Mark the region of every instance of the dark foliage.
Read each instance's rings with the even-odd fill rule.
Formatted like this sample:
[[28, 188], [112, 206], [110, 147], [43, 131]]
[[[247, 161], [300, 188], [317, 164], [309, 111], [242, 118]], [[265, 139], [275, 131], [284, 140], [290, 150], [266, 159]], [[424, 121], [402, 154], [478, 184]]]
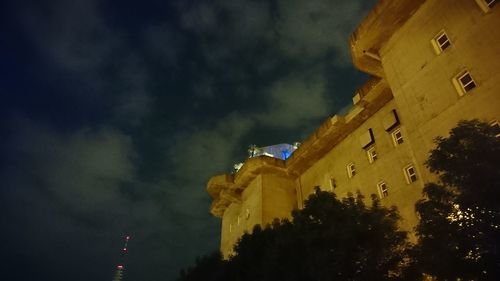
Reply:
[[[395, 208], [383, 208], [375, 198], [370, 207], [365, 206], [361, 195], [340, 201], [331, 193], [317, 190], [306, 202], [304, 209], [293, 212], [293, 221], [276, 221], [271, 225], [263, 229], [259, 226], [255, 227], [252, 234], [245, 234], [235, 247], [235, 255], [227, 262], [223, 262], [225, 271], [224, 280], [314, 281], [318, 280], [399, 280], [401, 276], [400, 269], [405, 260], [406, 233], [397, 229], [398, 214]], [[180, 280], [211, 280], [205, 275], [200, 279], [195, 279], [188, 273]]]
[[413, 254], [413, 269], [436, 277], [440, 280], [455, 280], [459, 277], [463, 280], [500, 280], [500, 257], [499, 253], [500, 231], [500, 188], [498, 179], [500, 178], [500, 141], [496, 134], [495, 128], [475, 120], [470, 121], [461, 121], [456, 128], [452, 129], [448, 138], [439, 137], [435, 140], [437, 147], [432, 151], [426, 164], [431, 171], [439, 175], [440, 182], [427, 184], [424, 189], [424, 199], [417, 202], [416, 209], [421, 219], [416, 229], [418, 241]]
[[228, 280], [230, 279], [226, 279], [226, 270], [227, 262], [223, 261], [220, 252], [214, 252], [212, 254], [198, 258], [197, 258], [195, 266], [181, 271], [179, 281], [194, 281], [198, 280], [215, 281], [219, 281]]

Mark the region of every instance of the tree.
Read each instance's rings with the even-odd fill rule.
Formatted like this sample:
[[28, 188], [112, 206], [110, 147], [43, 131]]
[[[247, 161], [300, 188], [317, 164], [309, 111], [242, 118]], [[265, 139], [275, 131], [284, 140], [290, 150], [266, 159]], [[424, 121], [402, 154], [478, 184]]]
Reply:
[[197, 258], [196, 261], [195, 266], [187, 268], [187, 270], [182, 270], [178, 279], [178, 281], [195, 281], [199, 280], [212, 281], [220, 281], [229, 280], [226, 276], [226, 269], [227, 263], [222, 258], [220, 252], [215, 252], [208, 255]]
[[439, 175], [439, 182], [427, 184], [423, 189], [424, 199], [417, 201], [416, 210], [420, 217], [420, 221], [416, 228], [418, 242], [413, 251], [413, 266], [419, 271], [436, 277], [440, 280], [455, 280], [459, 278], [467, 280], [500, 280], [500, 203], [500, 188], [498, 179], [500, 178], [500, 141], [495, 128], [476, 120], [459, 122], [457, 127], [453, 128], [447, 138], [439, 137], [435, 139], [436, 147], [431, 153], [426, 164], [430, 171]]
[[457, 126], [451, 130], [448, 138], [439, 137], [435, 139], [436, 147], [431, 153], [426, 164], [431, 172], [438, 174], [441, 182], [445, 186], [453, 189], [457, 192], [456, 203], [465, 206], [474, 206], [479, 205], [485, 208], [492, 210], [500, 211], [500, 204], [497, 203], [500, 198], [500, 191], [498, 181], [500, 174], [500, 143], [499, 139], [496, 135], [498, 129], [486, 123], [481, 122], [477, 120], [460, 121]]
[[334, 194], [318, 190], [306, 200], [304, 209], [293, 212], [293, 220], [276, 221], [265, 229], [257, 225], [251, 234], [244, 234], [235, 247], [235, 255], [227, 263], [225, 278], [229, 280], [310, 281], [319, 280], [400, 280], [402, 261], [405, 261], [406, 233], [397, 229], [397, 223], [399, 216], [395, 208], [385, 208], [380, 205], [378, 200], [374, 198], [370, 207], [365, 206], [362, 195], [358, 194], [356, 198], [351, 196], [341, 201], [336, 198]]

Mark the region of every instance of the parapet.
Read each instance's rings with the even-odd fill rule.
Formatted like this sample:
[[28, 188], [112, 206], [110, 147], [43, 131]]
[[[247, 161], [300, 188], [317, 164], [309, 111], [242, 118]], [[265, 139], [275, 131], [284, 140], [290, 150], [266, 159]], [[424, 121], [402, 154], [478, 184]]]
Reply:
[[367, 81], [357, 92], [353, 99], [353, 106], [349, 112], [344, 116], [336, 115], [328, 119], [312, 134], [302, 143], [286, 162], [286, 167], [289, 174], [298, 176], [314, 164], [369, 118], [393, 98], [392, 92], [385, 80], [374, 77]]
[[222, 217], [226, 208], [232, 203], [239, 203], [241, 199], [241, 195], [243, 191], [259, 174], [266, 173], [280, 174], [281, 175], [288, 176], [285, 166], [285, 161], [277, 158], [266, 156], [259, 156], [247, 159], [241, 169], [235, 175], [220, 175], [212, 177], [207, 184], [207, 192], [209, 193], [213, 200], [210, 211], [215, 217]]
[[271, 173], [292, 178], [296, 178], [320, 159], [386, 104], [394, 98], [386, 81], [380, 78], [373, 77], [357, 90], [353, 100], [353, 108], [344, 116], [336, 115], [328, 119], [296, 149], [290, 157], [285, 160], [267, 156], [260, 156], [247, 159], [242, 167], [233, 175], [220, 175], [212, 177], [207, 184], [207, 191], [213, 200], [210, 210], [214, 216], [222, 217], [226, 208], [232, 203], [240, 203], [243, 190], [260, 174]]

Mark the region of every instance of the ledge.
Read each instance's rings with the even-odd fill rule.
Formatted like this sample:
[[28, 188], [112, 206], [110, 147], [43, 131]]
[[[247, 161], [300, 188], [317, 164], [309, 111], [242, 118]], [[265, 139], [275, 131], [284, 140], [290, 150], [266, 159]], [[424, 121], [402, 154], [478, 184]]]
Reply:
[[345, 116], [336, 115], [328, 119], [321, 125], [302, 143], [286, 161], [272, 157], [260, 156], [247, 159], [237, 173], [233, 175], [220, 175], [212, 177], [207, 184], [207, 191], [213, 199], [210, 211], [214, 216], [222, 217], [227, 207], [232, 203], [240, 203], [241, 195], [245, 188], [260, 174], [271, 173], [285, 177], [296, 178], [308, 169], [355, 130], [393, 98], [390, 88], [383, 79], [372, 78], [357, 90], [355, 98], [353, 98], [354, 106]]
[[286, 162], [286, 167], [290, 175], [298, 176], [308, 169], [356, 129], [364, 122], [386, 104], [393, 98], [391, 90], [385, 81], [377, 78], [372, 78], [365, 83], [357, 92], [357, 98], [353, 101], [357, 104], [344, 116], [340, 116], [336, 115], [328, 119], [311, 135], [305, 140]]
[[397, 1], [391, 0], [380, 0], [378, 4], [373, 8], [354, 32], [350, 36], [350, 41], [352, 60], [355, 67], [362, 71], [378, 77], [384, 77], [383, 71], [379, 54], [380, 49], [390, 38], [417, 10], [425, 0], [401, 0]]
[[234, 175], [220, 175], [212, 177], [207, 184], [207, 191], [213, 200], [209, 211], [216, 217], [222, 217], [225, 210], [231, 203], [239, 203], [241, 199], [241, 195], [244, 189], [260, 174], [267, 173], [280, 174], [284, 176], [288, 176], [287, 170], [285, 168], [285, 161], [273, 157], [263, 156], [260, 156], [247, 159], [239, 171]]

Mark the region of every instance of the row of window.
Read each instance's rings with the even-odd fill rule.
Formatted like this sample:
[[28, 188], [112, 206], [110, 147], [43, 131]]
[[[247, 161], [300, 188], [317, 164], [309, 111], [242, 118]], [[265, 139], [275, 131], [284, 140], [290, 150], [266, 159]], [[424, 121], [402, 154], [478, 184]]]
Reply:
[[[396, 147], [404, 143], [404, 139], [401, 130], [401, 128], [396, 128], [391, 132], [391, 136], [393, 141], [394, 146]], [[378, 155], [374, 145], [370, 146], [366, 151], [368, 160], [370, 164], [374, 162], [378, 159]], [[355, 165], [352, 161], [351, 163], [347, 164], [347, 169], [348, 177], [351, 178], [356, 175], [356, 169]]]
[[[441, 53], [446, 49], [451, 46], [451, 42], [450, 42], [449, 38], [444, 30], [441, 30], [431, 41], [431, 42], [437, 54]], [[497, 2], [496, 0], [476, 0], [476, 2], [484, 12], [489, 12]]]
[[[418, 179], [415, 167], [411, 164], [403, 167], [403, 172], [407, 183], [410, 184], [414, 182]], [[402, 134], [400, 128], [396, 128], [391, 134], [395, 146], [402, 144], [404, 142]], [[381, 198], [385, 198], [389, 195], [387, 184], [382, 180], [377, 186], [378, 193]], [[367, 149], [367, 154], [369, 162], [372, 163], [378, 158], [377, 153], [374, 146]], [[357, 172], [355, 164], [352, 162], [346, 165], [346, 167], [348, 178], [353, 178]], [[493, 127], [497, 130], [496, 136], [500, 138], [500, 126], [498, 121], [494, 120], [489, 123]], [[330, 187], [332, 191], [337, 188], [337, 184], [335, 179], [331, 177], [330, 182]]]
[[[250, 217], [250, 210], [247, 208], [245, 212], [245, 216], [244, 216], [247, 221]], [[239, 214], [237, 217], [237, 226], [239, 226], [241, 221], [241, 217]], [[234, 227], [232, 223], [230, 223], [229, 226], [229, 232], [233, 232], [232, 231]]]
[[[408, 165], [403, 169], [405, 178], [408, 184], [412, 183], [416, 181], [417, 181], [417, 176], [416, 171], [413, 165]], [[385, 198], [389, 196], [389, 189], [385, 181], [380, 181], [377, 185], [377, 189], [379, 196], [381, 199]]]
[[[418, 180], [417, 173], [415, 167], [411, 164], [406, 166], [403, 169], [403, 173], [406, 180], [407, 184], [410, 184], [417, 181]], [[387, 185], [385, 181], [380, 181], [377, 185], [377, 189], [379, 196], [381, 199], [387, 197], [389, 194], [389, 190]], [[337, 188], [337, 184], [335, 178], [331, 178], [330, 181], [330, 190], [332, 191]], [[353, 176], [356, 172], [354, 166], [348, 166], [348, 170]], [[319, 189], [319, 186], [315, 186], [318, 187]]]
[[[417, 181], [418, 178], [415, 167], [411, 164], [403, 167], [403, 172], [407, 183], [410, 184]], [[389, 190], [387, 185], [385, 181], [382, 181], [377, 184], [377, 190], [380, 198], [386, 198], [389, 194]], [[398, 128], [392, 132], [393, 140], [395, 145], [403, 144], [403, 138], [401, 132], [399, 128]], [[349, 163], [347, 166], [348, 177], [351, 178], [356, 175], [356, 168], [354, 163]], [[377, 155], [373, 146], [367, 150], [368, 157], [370, 162], [371, 163], [377, 159]], [[495, 128], [497, 132], [496, 137], [500, 137], [500, 126], [498, 120], [494, 120], [490, 122], [491, 126]], [[337, 187], [336, 181], [333, 177], [332, 179], [330, 179], [331, 190], [336, 189]]]
[[[453, 77], [452, 81], [455, 86], [457, 90], [459, 95], [461, 96], [474, 89], [477, 85], [472, 76], [468, 70], [463, 70]], [[441, 54], [452, 45], [451, 41], [445, 31], [446, 30], [441, 30], [431, 41], [432, 44], [437, 54]]]
[[[477, 85], [472, 76], [468, 70], [463, 70], [453, 77], [452, 81], [456, 88], [458, 92], [461, 96], [474, 89]], [[445, 30], [441, 30], [431, 41], [431, 43], [435, 51], [438, 55], [444, 52], [444, 51], [452, 46], [450, 39]], [[482, 10], [486, 13], [490, 11], [496, 3], [496, 0], [476, 0], [476, 2]]]

